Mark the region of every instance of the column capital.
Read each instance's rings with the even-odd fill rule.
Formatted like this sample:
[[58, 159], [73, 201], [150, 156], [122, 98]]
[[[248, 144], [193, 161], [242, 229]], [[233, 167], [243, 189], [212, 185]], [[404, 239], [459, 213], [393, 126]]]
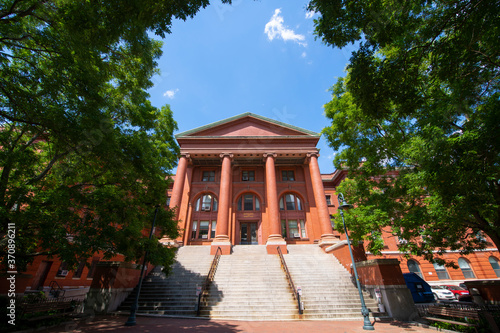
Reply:
[[315, 151], [317, 152], [308, 152], [306, 155], [306, 161], [309, 163], [312, 157], [315, 157], [316, 159], [320, 156], [319, 152]]
[[233, 153], [229, 153], [226, 152], [222, 153], [219, 155], [222, 161], [225, 158], [223, 157], [228, 157], [232, 160], [234, 156]]
[[277, 155], [277, 153], [272, 152], [268, 153], [263, 153], [264, 162], [267, 158], [268, 157], [273, 157], [271, 158], [276, 159]]
[[180, 156], [181, 158], [185, 158], [189, 164], [190, 163], [192, 162], [192, 161], [190, 153], [181, 153]]

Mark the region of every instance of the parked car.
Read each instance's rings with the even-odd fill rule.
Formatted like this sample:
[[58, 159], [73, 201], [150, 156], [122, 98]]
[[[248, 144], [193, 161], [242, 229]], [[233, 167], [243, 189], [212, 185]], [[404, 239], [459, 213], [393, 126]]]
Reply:
[[453, 293], [456, 299], [460, 299], [458, 298], [462, 295], [468, 295], [469, 293], [469, 291], [464, 289], [464, 288], [454, 285], [441, 285], [445, 288]]
[[439, 286], [433, 285], [435, 286], [431, 286], [431, 291], [433, 292], [435, 300], [455, 300], [455, 297], [453, 293], [444, 287], [443, 286]]

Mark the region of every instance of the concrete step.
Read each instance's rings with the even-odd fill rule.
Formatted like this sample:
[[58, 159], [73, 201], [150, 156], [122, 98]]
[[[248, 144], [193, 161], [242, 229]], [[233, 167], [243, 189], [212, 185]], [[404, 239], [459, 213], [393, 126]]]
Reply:
[[[200, 316], [216, 319], [259, 320], [295, 320], [299, 319], [297, 302], [294, 298], [285, 276], [278, 256], [267, 254], [265, 245], [233, 246], [231, 255], [222, 256], [212, 284], [202, 299]], [[288, 254], [283, 255], [297, 287], [301, 286], [303, 294], [302, 298], [305, 308], [302, 318], [309, 320], [358, 320], [362, 319], [359, 295], [350, 275], [332, 255], [325, 254], [317, 245], [288, 245]], [[168, 277], [155, 269], [144, 282], [142, 287], [138, 313], [146, 313], [175, 316], [195, 316], [195, 306], [197, 302], [196, 287], [203, 284], [213, 258], [210, 254], [210, 246], [187, 246], [179, 248], [176, 258], [177, 262], [172, 266], [172, 274]], [[129, 310], [134, 294], [119, 307], [121, 311]], [[365, 297], [367, 306], [377, 308], [376, 302], [369, 297]]]

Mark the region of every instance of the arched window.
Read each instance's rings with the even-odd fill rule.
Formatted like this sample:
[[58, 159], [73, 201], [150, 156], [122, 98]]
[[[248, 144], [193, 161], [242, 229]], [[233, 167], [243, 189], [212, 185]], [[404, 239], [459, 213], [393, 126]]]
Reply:
[[500, 277], [500, 267], [498, 259], [492, 256], [490, 256], [488, 260], [489, 260], [490, 264], [492, 267], [497, 277]]
[[470, 266], [469, 262], [464, 258], [459, 258], [458, 261], [459, 266], [464, 276], [464, 278], [475, 278], [475, 275]]
[[443, 279], [449, 279], [449, 276], [446, 269], [443, 265], [436, 263], [433, 264], [436, 271], [437, 275], [440, 280]]
[[214, 195], [209, 194], [205, 194], [201, 196], [196, 200], [196, 201], [194, 209], [196, 211], [217, 211], [218, 207], [217, 204], [217, 200]]
[[251, 194], [243, 194], [239, 199], [237, 205], [238, 203], [238, 211], [260, 211], [260, 202], [258, 198], [255, 195]]
[[419, 277], [423, 278], [423, 276], [420, 269], [419, 264], [414, 260], [410, 259], [409, 261], [408, 259], [407, 265], [410, 272], [413, 273], [417, 274]]
[[281, 197], [279, 204], [280, 210], [284, 210], [291, 211], [295, 210], [302, 211], [303, 209], [301, 199], [297, 196], [293, 194], [289, 193]]

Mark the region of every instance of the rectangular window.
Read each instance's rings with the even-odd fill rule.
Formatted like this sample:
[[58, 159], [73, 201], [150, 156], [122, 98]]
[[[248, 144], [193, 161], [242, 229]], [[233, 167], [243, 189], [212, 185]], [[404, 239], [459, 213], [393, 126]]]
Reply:
[[203, 171], [202, 177], [202, 181], [205, 182], [214, 182], [215, 180], [215, 171], [211, 170], [209, 171]]
[[205, 211], [210, 211], [212, 198], [210, 195], [204, 195], [202, 201], [202, 210]]
[[281, 226], [282, 236], [283, 238], [287, 238], [287, 231], [286, 224], [286, 220], [281, 220]]
[[295, 198], [294, 196], [290, 194], [286, 194], [285, 196], [286, 206], [286, 210], [296, 210], [295, 205]]
[[246, 211], [250, 211], [254, 210], [253, 207], [253, 195], [249, 194], [245, 195], [244, 196], [244, 210]]
[[282, 173], [282, 181], [295, 181], [294, 172], [293, 170], [283, 170]]
[[242, 173], [242, 181], [255, 181], [255, 171], [251, 170], [243, 170]]
[[85, 268], [86, 261], [81, 261], [79, 264], [77, 269], [73, 275], [73, 278], [80, 278], [83, 272], [84, 266]]
[[443, 265], [436, 263], [433, 264], [433, 265], [436, 271], [437, 275], [440, 280], [443, 279], [449, 279], [449, 276], [447, 272], [445, 267]]
[[329, 206], [332, 205], [331, 200], [331, 196], [329, 195], [324, 196], [326, 197], [327, 206], [328, 204]]
[[57, 277], [66, 277], [68, 274], [68, 266], [66, 262], [62, 262], [56, 274]]
[[216, 228], [216, 221], [212, 221], [210, 236], [210, 238], [213, 238], [211, 239], [215, 238]]
[[305, 238], [307, 237], [306, 233], [305, 224], [304, 220], [300, 220], [300, 224], [301, 238]]
[[192, 230], [191, 238], [194, 239], [196, 238], [197, 228], [197, 221], [193, 221]]
[[199, 231], [198, 235], [198, 239], [208, 239], [209, 233], [209, 221], [200, 221]]
[[475, 275], [471, 269], [470, 268], [468, 269], [462, 269], [462, 270], [464, 277], [464, 278], [469, 279], [474, 279], [475, 277]]
[[288, 225], [289, 237], [292, 238], [300, 238], [300, 237], [297, 220], [288, 220]]
[[94, 258], [91, 263], [91, 265], [88, 272], [87, 277], [88, 278], [93, 278], [93, 274], [94, 274], [97, 263], [99, 262], [99, 258]]

